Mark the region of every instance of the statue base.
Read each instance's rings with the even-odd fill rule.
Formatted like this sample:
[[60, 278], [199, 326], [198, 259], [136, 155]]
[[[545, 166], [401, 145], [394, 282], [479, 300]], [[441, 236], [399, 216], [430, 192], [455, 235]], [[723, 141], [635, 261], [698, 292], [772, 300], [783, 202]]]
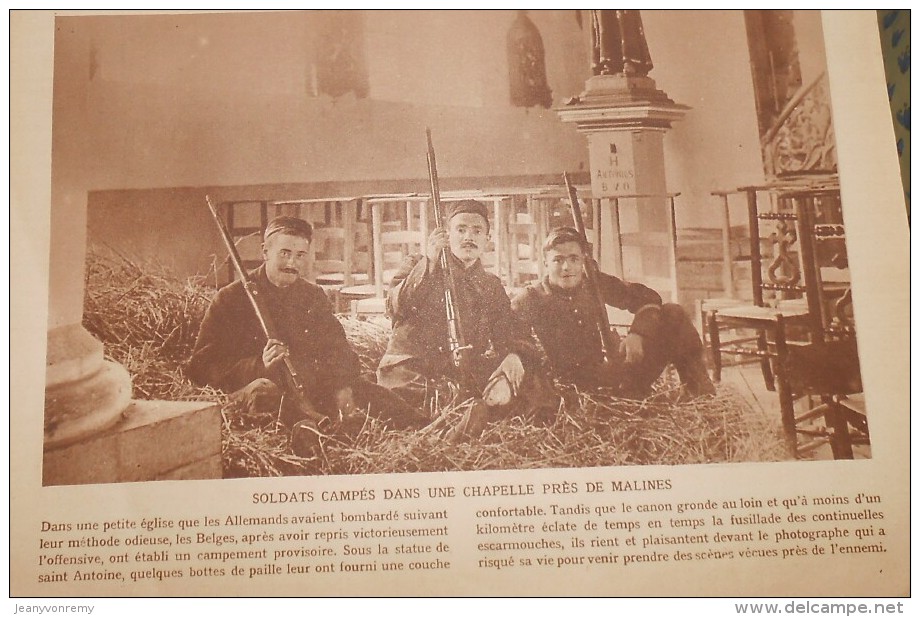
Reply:
[[657, 88], [654, 80], [646, 76], [616, 75], [595, 75], [586, 82], [586, 91], [555, 110], [564, 122], [574, 122], [580, 132], [594, 132], [599, 130], [641, 128], [664, 130], [671, 128], [672, 122], [682, 118], [690, 108], [675, 102], [662, 91]]
[[48, 334], [48, 350], [46, 368], [44, 439], [46, 449], [61, 447], [108, 428], [116, 423], [130, 403], [132, 390], [130, 376], [123, 366], [104, 359], [102, 343], [95, 339], [78, 323], [52, 329]]

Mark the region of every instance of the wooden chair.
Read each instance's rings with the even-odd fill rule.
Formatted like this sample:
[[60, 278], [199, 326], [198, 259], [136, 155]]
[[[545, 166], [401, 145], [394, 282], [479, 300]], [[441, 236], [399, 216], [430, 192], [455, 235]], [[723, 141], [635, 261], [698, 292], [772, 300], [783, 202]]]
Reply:
[[[766, 387], [778, 394], [782, 425], [790, 452], [797, 457], [828, 443], [835, 458], [853, 458], [851, 427], [867, 439], [867, 422], [855, 405], [848, 404], [852, 395], [861, 391], [853, 324], [842, 309], [850, 293], [846, 276], [828, 276], [827, 269], [841, 271], [847, 269], [838, 186], [832, 181], [821, 185], [748, 187], [742, 189], [746, 195], [749, 220], [753, 303], [710, 310], [706, 323], [715, 380], [721, 379], [722, 354], [754, 357], [760, 360]], [[760, 239], [766, 226], [772, 226], [772, 255], [763, 255]], [[721, 342], [725, 330], [751, 331], [751, 337]], [[795, 399], [805, 406], [804, 412], [796, 414]], [[823, 419], [824, 426], [813, 423]]]
[[542, 278], [545, 269], [540, 249], [547, 232], [545, 203], [536, 198], [542, 190], [537, 188], [509, 196], [510, 209], [505, 224], [505, 245], [504, 250], [508, 257], [508, 285], [514, 289], [523, 287], [530, 281]]
[[[263, 262], [261, 250], [262, 236], [269, 220], [268, 200], [235, 200], [218, 203], [218, 209], [235, 244], [241, 259], [243, 268], [248, 271], [258, 267]], [[227, 281], [234, 281], [237, 276], [233, 264], [228, 261], [227, 268]]]
[[352, 315], [358, 317], [384, 314], [386, 293], [392, 279], [398, 270], [405, 256], [422, 251], [430, 229], [429, 216], [429, 197], [417, 195], [389, 195], [365, 198], [364, 203], [370, 211], [372, 224], [371, 240], [372, 250], [372, 283], [343, 288], [340, 293], [344, 301], [349, 301]]
[[[743, 266], [751, 264], [750, 243], [746, 228], [740, 228], [732, 225], [731, 212], [731, 205], [736, 205], [739, 196], [746, 204], [749, 194], [744, 190], [718, 190], [710, 193], [719, 199], [721, 227], [719, 231], [721, 262], [721, 295], [701, 299], [699, 303], [699, 320], [704, 346], [709, 347], [707, 319], [712, 312], [751, 305], [754, 301], [751, 290], [749, 268]], [[772, 372], [767, 357], [740, 356], [731, 358], [732, 364], [760, 363], [767, 388], [772, 391], [774, 387]], [[733, 338], [729, 342], [724, 335], [720, 343], [738, 345], [756, 342], [760, 334], [753, 336], [732, 334]], [[761, 240], [760, 246], [762, 254], [765, 247]]]
[[[677, 242], [675, 202], [680, 193], [659, 194], [631, 194], [602, 200], [612, 211], [612, 237], [614, 241], [613, 251], [615, 275], [625, 280], [641, 283], [658, 291], [665, 302], [678, 302], [677, 269]], [[655, 229], [644, 229], [648, 222], [640, 222], [642, 209], [661, 213]], [[632, 221], [632, 225], [626, 224], [627, 213]]]

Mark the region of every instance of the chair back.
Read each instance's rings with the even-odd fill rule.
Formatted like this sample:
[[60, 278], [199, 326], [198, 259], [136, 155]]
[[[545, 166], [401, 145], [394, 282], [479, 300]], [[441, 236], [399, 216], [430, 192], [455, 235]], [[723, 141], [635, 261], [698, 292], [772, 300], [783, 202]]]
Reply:
[[740, 190], [746, 195], [750, 231], [751, 279], [753, 301], [756, 306], [783, 309], [798, 307], [810, 315], [809, 327], [816, 340], [830, 329], [844, 329], [849, 326], [845, 312], [840, 309], [849, 297], [849, 277], [839, 187], [832, 183], [811, 186], [793, 186], [773, 185], [762, 187], [746, 187]]

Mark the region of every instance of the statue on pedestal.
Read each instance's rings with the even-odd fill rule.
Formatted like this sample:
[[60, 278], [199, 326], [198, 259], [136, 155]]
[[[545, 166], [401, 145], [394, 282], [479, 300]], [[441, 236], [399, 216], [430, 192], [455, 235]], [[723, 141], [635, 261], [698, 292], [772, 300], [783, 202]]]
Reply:
[[592, 21], [593, 43], [592, 70], [594, 75], [607, 75], [646, 76], [653, 67], [644, 33], [639, 10], [590, 10]]

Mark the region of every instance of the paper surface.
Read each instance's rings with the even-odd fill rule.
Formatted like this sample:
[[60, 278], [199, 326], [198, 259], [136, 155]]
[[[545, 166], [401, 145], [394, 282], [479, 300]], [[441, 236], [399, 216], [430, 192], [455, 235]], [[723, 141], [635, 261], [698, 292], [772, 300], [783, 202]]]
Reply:
[[884, 81], [874, 12], [824, 12], [824, 26], [861, 361], [872, 439], [871, 460], [540, 470], [141, 483], [42, 487], [42, 419], [49, 252], [52, 39], [53, 15], [12, 13], [11, 312], [11, 596], [562, 595], [665, 596], [909, 596], [909, 270], [908, 233]]

